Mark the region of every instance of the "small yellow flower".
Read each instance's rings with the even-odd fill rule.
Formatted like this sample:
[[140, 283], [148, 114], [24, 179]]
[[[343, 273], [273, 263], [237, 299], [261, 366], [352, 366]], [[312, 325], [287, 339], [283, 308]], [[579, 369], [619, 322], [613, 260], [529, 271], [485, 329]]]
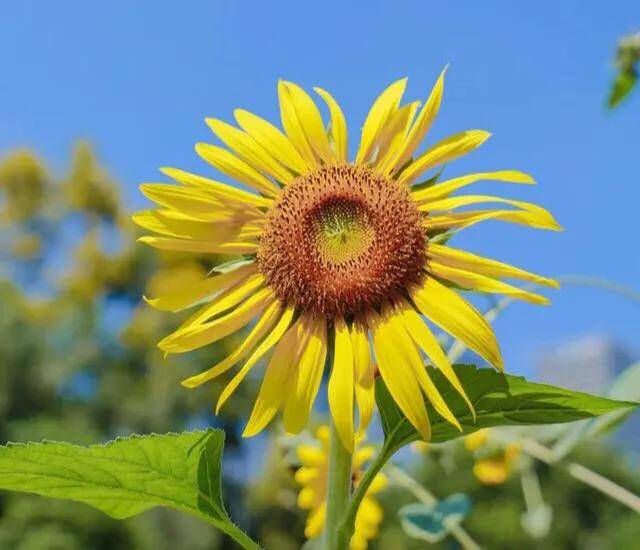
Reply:
[[473, 452], [479, 449], [484, 446], [487, 442], [489, 434], [489, 429], [480, 429], [465, 437], [464, 442], [465, 447], [468, 451]]
[[175, 312], [201, 306], [183, 325], [158, 344], [165, 353], [184, 353], [216, 342], [247, 326], [252, 327], [243, 343], [221, 362], [182, 383], [192, 389], [240, 365], [218, 400], [217, 412], [261, 359], [268, 358], [261, 387], [243, 436], [257, 435], [282, 410], [285, 431], [298, 434], [306, 425], [322, 379], [330, 343], [335, 343], [327, 396], [339, 437], [349, 451], [354, 448], [354, 407], [358, 407], [359, 429], [365, 429], [373, 413], [375, 367], [402, 412], [425, 440], [430, 440], [430, 423], [424, 397], [430, 401], [437, 413], [459, 429], [460, 425], [424, 367], [425, 359], [442, 373], [473, 411], [472, 405], [428, 322], [457, 338], [499, 370], [504, 366], [493, 330], [481, 314], [456, 289], [508, 295], [542, 305], [549, 300], [503, 281], [516, 279], [557, 287], [555, 281], [509, 265], [449, 246], [444, 236], [490, 219], [543, 229], [561, 229], [549, 211], [531, 203], [484, 195], [452, 195], [482, 179], [532, 185], [532, 176], [513, 169], [461, 175], [435, 184], [429, 182], [429, 173], [480, 147], [491, 135], [483, 130], [465, 130], [418, 151], [438, 112], [444, 91], [444, 70], [425, 102], [401, 103], [408, 80], [397, 80], [376, 99], [365, 121], [356, 155], [349, 161], [346, 119], [336, 100], [324, 89], [314, 88], [329, 110], [328, 126], [314, 100], [298, 85], [280, 80], [278, 90], [283, 131], [265, 120], [240, 108], [234, 112], [238, 127], [214, 118], [206, 121], [224, 146], [200, 143], [195, 150], [207, 162], [240, 185], [231, 185], [171, 167], [161, 170], [178, 184], [148, 183], [140, 188], [159, 208], [136, 213], [135, 222], [152, 233], [139, 239], [157, 249], [204, 254], [238, 255], [239, 263], [196, 281], [177, 281], [177, 290], [147, 300], [158, 309]]
[[[521, 446], [517, 443], [513, 442], [507, 444], [504, 448], [490, 454], [482, 456], [476, 459], [473, 469], [474, 474], [481, 483], [488, 485], [496, 485], [504, 483], [509, 477], [512, 471], [514, 464], [521, 453]], [[490, 429], [481, 429], [466, 437], [464, 441], [465, 447], [471, 452], [475, 453], [485, 448], [488, 444], [490, 436]]]
[[509, 477], [512, 471], [514, 462], [520, 455], [520, 446], [516, 444], [508, 444], [504, 451], [494, 456], [477, 460], [473, 469], [475, 475], [481, 483], [488, 485], [498, 485], [504, 483]]
[[411, 445], [412, 450], [417, 453], [425, 453], [429, 452], [430, 444], [424, 441], [419, 440], [414, 442]]
[[[297, 451], [301, 464], [295, 475], [296, 481], [302, 486], [298, 500], [299, 507], [309, 511], [305, 528], [305, 537], [314, 538], [321, 535], [325, 522], [329, 449], [329, 430], [327, 426], [321, 426], [316, 433], [317, 441], [313, 444], [303, 444], [298, 446]], [[367, 548], [368, 541], [376, 537], [384, 513], [375, 498], [376, 494], [386, 486], [387, 480], [383, 474], [377, 474], [366, 493], [358, 510], [355, 521], [355, 530], [349, 545], [352, 550], [363, 550]], [[374, 447], [364, 445], [365, 437], [361, 435], [356, 438], [356, 446], [352, 464], [352, 479], [355, 487], [361, 479], [364, 464], [370, 459], [374, 452]]]

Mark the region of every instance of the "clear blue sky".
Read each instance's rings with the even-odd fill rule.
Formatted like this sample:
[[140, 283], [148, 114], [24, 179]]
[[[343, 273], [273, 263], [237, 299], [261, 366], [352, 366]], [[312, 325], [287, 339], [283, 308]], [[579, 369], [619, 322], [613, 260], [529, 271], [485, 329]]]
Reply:
[[[171, 165], [212, 173], [194, 154], [193, 143], [212, 139], [202, 119], [207, 115], [230, 119], [234, 107], [243, 107], [277, 121], [276, 80], [281, 77], [330, 89], [341, 102], [351, 123], [353, 142], [372, 99], [393, 79], [409, 75], [409, 97], [424, 98], [442, 67], [450, 62], [443, 109], [430, 139], [469, 128], [485, 128], [495, 135], [481, 150], [447, 169], [447, 174], [518, 167], [535, 175], [540, 185], [534, 188], [486, 186], [482, 189], [539, 202], [551, 209], [567, 230], [562, 234], [547, 234], [496, 223], [476, 227], [460, 238], [459, 245], [548, 274], [585, 273], [640, 287], [640, 256], [638, 252], [638, 201], [640, 197], [640, 93], [612, 115], [602, 105], [613, 72], [611, 61], [618, 37], [640, 27], [640, 2], [563, 1], [525, 2], [332, 1], [316, 2], [162, 1], [108, 2], [19, 0], [0, 6], [0, 155], [17, 145], [35, 149], [58, 171], [65, 166], [74, 140], [87, 137], [95, 144], [103, 161], [121, 182], [131, 208], [144, 204], [137, 190], [138, 183], [160, 178], [157, 167]], [[567, 288], [554, 294], [550, 309], [518, 304], [496, 324], [510, 370], [530, 373], [540, 348], [591, 332], [609, 333], [639, 352], [640, 307], [598, 291]]]

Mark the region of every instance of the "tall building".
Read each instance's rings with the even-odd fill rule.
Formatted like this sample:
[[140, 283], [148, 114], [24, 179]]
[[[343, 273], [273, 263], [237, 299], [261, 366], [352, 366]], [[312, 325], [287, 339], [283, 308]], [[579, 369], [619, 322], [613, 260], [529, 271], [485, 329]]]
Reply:
[[[537, 368], [537, 379], [542, 382], [598, 395], [606, 395], [617, 376], [639, 358], [634, 358], [608, 336], [592, 335], [559, 345], [547, 351], [542, 357]], [[615, 433], [614, 440], [620, 447], [640, 452], [640, 413], [636, 412]]]

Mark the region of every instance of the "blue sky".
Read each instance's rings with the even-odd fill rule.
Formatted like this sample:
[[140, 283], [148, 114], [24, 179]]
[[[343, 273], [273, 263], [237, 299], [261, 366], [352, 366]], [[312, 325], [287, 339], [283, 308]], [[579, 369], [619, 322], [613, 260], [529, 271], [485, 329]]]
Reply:
[[[131, 208], [145, 204], [137, 189], [138, 182], [160, 180], [157, 167], [173, 165], [212, 174], [193, 152], [194, 142], [213, 140], [202, 119], [208, 115], [230, 120], [234, 107], [242, 107], [277, 121], [276, 81], [283, 76], [307, 87], [319, 85], [328, 89], [340, 100], [351, 124], [352, 145], [371, 101], [391, 80], [409, 75], [409, 99], [424, 98], [444, 64], [450, 63], [443, 107], [429, 141], [466, 129], [483, 127], [495, 135], [482, 149], [447, 168], [447, 175], [514, 167], [533, 173], [540, 185], [532, 189], [485, 184], [481, 189], [541, 203], [551, 209], [567, 230], [562, 234], [547, 234], [492, 222], [461, 235], [457, 245], [548, 274], [582, 273], [640, 288], [638, 242], [640, 93], [613, 114], [603, 109], [604, 99], [613, 72], [611, 60], [619, 36], [640, 28], [640, 5], [637, 1], [491, 2], [304, 2], [141, 1], [131, 2], [36, 1], [2, 2], [0, 44], [0, 155], [17, 146], [28, 146], [42, 155], [56, 171], [65, 167], [73, 142], [80, 137], [93, 141], [104, 163], [120, 181]], [[554, 294], [550, 309], [518, 304], [502, 316], [496, 326], [510, 370], [530, 374], [542, 348], [594, 331], [610, 334], [638, 353], [639, 306], [602, 292], [568, 287]]]

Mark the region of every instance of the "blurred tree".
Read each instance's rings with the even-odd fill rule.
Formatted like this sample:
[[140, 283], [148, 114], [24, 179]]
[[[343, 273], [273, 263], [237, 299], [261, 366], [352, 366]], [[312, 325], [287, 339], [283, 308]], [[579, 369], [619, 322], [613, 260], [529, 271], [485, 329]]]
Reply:
[[[226, 461], [231, 475], [246, 451], [239, 434], [241, 422], [248, 416], [256, 390], [256, 381], [248, 380], [220, 416], [213, 417], [212, 404], [232, 372], [199, 390], [186, 391], [178, 381], [218, 361], [232, 342], [226, 341], [198, 352], [164, 359], [155, 343], [176, 326], [178, 316], [163, 315], [140, 301], [142, 294], [154, 295], [175, 282], [177, 273], [195, 278], [207, 273], [213, 264], [206, 256], [194, 260], [178, 254], [158, 253], [134, 244], [137, 235], [115, 183], [86, 143], [80, 143], [74, 152], [69, 173], [57, 179], [31, 151], [15, 151], [0, 161], [0, 406], [0, 441], [59, 439], [85, 444], [101, 442], [123, 434], [201, 428], [213, 424], [227, 431]], [[417, 477], [440, 499], [454, 492], [467, 492], [475, 506], [464, 527], [484, 548], [595, 548], [602, 550], [633, 547], [640, 536], [640, 524], [633, 513], [555, 470], [537, 465], [545, 500], [554, 506], [554, 519], [548, 538], [535, 540], [522, 529], [521, 518], [525, 506], [517, 475], [498, 487], [483, 486], [473, 475], [473, 457], [457, 442], [447, 454], [430, 445], [428, 454], [417, 455]], [[0, 492], [0, 547], [21, 550], [140, 550], [232, 548], [232, 544], [206, 525], [174, 511], [156, 510], [120, 523], [84, 505]], [[298, 549], [303, 543], [304, 517], [296, 505], [298, 486], [294, 483], [295, 457], [279, 442], [252, 441], [253, 463], [260, 463], [261, 476], [227, 475], [226, 501], [234, 517], [270, 550]], [[371, 544], [372, 549], [425, 548], [425, 543], [407, 538], [397, 520], [396, 511], [413, 498], [405, 492], [394, 488], [381, 495], [386, 514], [379, 539]], [[581, 451], [580, 461], [632, 489], [640, 491], [638, 478], [607, 448], [596, 442]], [[455, 541], [446, 538], [437, 548], [455, 548]]]
[[608, 100], [608, 104], [610, 108], [615, 108], [629, 95], [636, 85], [637, 81], [640, 62], [640, 33], [636, 33], [625, 37], [621, 39], [618, 45], [615, 62], [617, 70], [617, 74], [612, 84]]
[[[212, 411], [213, 399], [230, 377], [225, 377], [203, 389], [191, 392], [181, 388], [178, 381], [222, 358], [230, 340], [199, 353], [164, 359], [155, 344], [175, 327], [176, 319], [159, 313], [140, 301], [146, 291], [152, 296], [164, 285], [169, 285], [178, 271], [202, 276], [210, 269], [212, 258], [187, 259], [175, 254], [157, 255], [134, 243], [138, 234], [121, 202], [120, 192], [87, 143], [81, 141], [75, 149], [68, 174], [57, 179], [34, 153], [22, 150], [11, 153], [0, 162], [0, 428], [1, 442], [49, 439], [62, 439], [77, 443], [98, 443], [123, 434], [173, 431], [217, 425], [227, 429], [227, 450], [232, 459], [241, 453], [237, 424], [250, 407], [246, 392], [256, 390], [248, 383], [224, 414], [216, 418]], [[1, 494], [0, 499], [0, 548], [34, 549], [141, 548], [209, 548], [231, 544], [205, 525], [168, 511], [154, 511], [122, 524], [84, 506], [46, 501], [36, 497]], [[230, 483], [229, 493], [239, 495], [239, 490]]]

